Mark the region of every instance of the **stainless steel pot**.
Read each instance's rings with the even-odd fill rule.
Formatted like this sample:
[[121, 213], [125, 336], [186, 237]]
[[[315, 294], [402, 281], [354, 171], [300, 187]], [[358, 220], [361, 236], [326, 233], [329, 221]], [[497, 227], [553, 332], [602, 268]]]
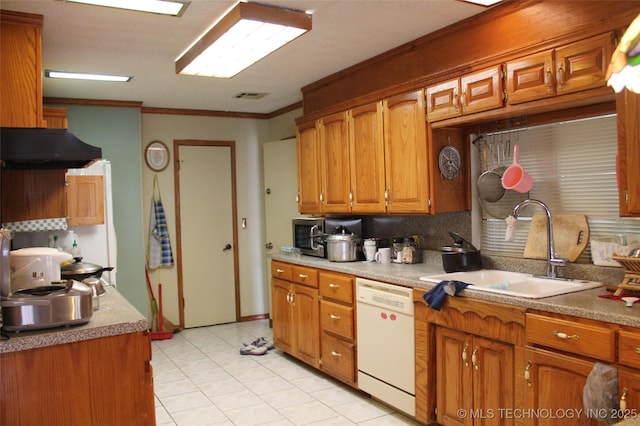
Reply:
[[358, 241], [353, 234], [333, 234], [326, 237], [327, 260], [335, 262], [349, 262], [357, 260], [357, 243]]

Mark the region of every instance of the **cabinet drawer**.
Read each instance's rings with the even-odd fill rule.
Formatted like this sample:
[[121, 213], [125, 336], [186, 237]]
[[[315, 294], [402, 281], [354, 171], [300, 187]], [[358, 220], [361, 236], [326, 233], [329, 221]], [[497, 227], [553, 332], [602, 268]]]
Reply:
[[292, 265], [285, 263], [274, 261], [272, 261], [271, 266], [271, 275], [280, 279], [285, 280], [292, 281]]
[[622, 330], [619, 331], [618, 354], [618, 362], [621, 364], [636, 368], [640, 368], [640, 335], [637, 333]]
[[318, 272], [316, 269], [312, 268], [295, 265], [292, 265], [292, 281], [305, 285], [316, 288], [318, 287]]
[[322, 329], [333, 333], [350, 340], [354, 340], [354, 330], [353, 307], [346, 306], [324, 300], [321, 301], [320, 311], [321, 319], [320, 321]]
[[356, 354], [354, 344], [324, 333], [322, 333], [322, 340], [321, 344], [322, 348], [322, 369], [326, 372], [335, 377], [349, 383], [355, 383], [356, 379], [356, 362], [355, 358]]
[[578, 322], [530, 313], [526, 318], [526, 339], [529, 344], [536, 344], [602, 360], [611, 362], [615, 361], [615, 331], [608, 328], [605, 324], [593, 322]]
[[325, 272], [320, 272], [319, 277], [319, 287], [321, 296], [350, 304], [353, 304], [354, 297], [353, 292], [354, 285], [352, 276], [345, 275]]

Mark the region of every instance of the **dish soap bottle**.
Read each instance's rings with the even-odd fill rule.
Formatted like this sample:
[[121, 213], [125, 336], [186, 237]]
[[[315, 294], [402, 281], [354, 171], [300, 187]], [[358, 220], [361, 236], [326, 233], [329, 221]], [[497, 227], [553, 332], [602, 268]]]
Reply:
[[74, 232], [73, 237], [73, 243], [70, 254], [75, 258], [81, 257], [81, 252], [77, 242], [77, 237]]

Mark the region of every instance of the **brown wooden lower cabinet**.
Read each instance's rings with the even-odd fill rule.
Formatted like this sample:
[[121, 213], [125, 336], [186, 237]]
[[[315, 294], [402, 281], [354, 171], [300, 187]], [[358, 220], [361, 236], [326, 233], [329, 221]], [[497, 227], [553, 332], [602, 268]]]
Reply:
[[46, 424], [71, 426], [102, 425], [131, 425], [148, 426], [155, 425], [155, 416], [152, 369], [151, 364], [151, 346], [149, 333], [145, 331], [8, 353], [0, 354], [0, 425], [42, 425]]
[[550, 425], [560, 421], [565, 425], [599, 425], [598, 419], [587, 418], [583, 402], [583, 389], [589, 374], [594, 366], [594, 361], [574, 356], [557, 353], [542, 349], [528, 348], [526, 357], [528, 362], [525, 372], [528, 372], [526, 406], [532, 414], [528, 419], [528, 424], [535, 425]]

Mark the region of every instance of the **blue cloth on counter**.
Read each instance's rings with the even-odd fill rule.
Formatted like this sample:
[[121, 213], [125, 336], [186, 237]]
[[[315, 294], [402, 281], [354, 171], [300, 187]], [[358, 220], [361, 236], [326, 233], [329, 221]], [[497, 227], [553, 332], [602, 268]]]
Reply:
[[446, 300], [447, 296], [454, 296], [466, 288], [470, 284], [459, 281], [453, 280], [443, 280], [425, 294], [423, 298], [432, 309], [439, 311]]

